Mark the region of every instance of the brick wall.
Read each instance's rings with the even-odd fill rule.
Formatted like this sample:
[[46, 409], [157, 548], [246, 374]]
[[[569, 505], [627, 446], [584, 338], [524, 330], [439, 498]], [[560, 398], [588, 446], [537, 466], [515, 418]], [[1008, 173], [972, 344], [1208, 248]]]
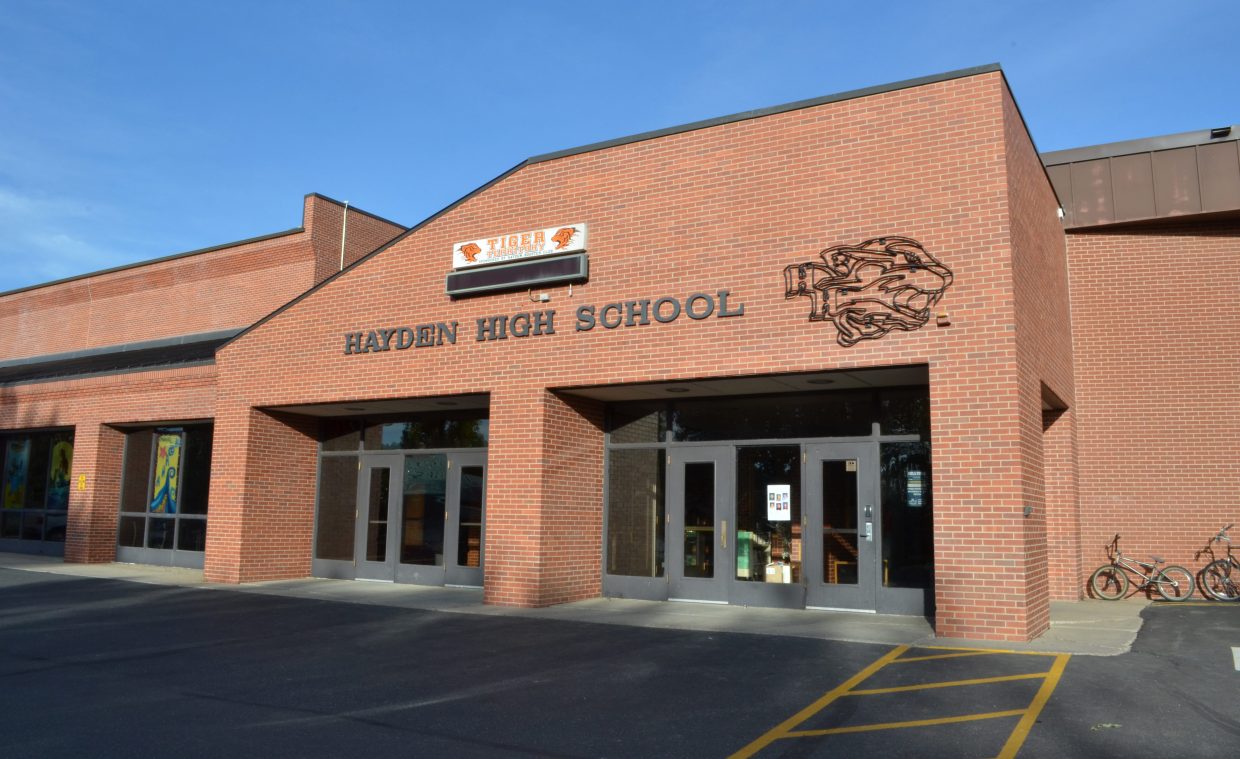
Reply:
[[[1008, 208], [1028, 195], [1045, 207], [1045, 191], [1009, 188], [1009, 171], [1022, 183], [1046, 183], [1006, 151], [1011, 130], [1002, 75], [992, 73], [737, 122], [527, 165], [343, 274], [219, 352], [221, 417], [242, 418], [245, 409], [290, 404], [490, 392], [492, 427], [488, 491], [487, 594], [494, 602], [540, 604], [597, 593], [601, 444], [592, 410], [560, 408], [573, 386], [912, 364], [930, 365], [935, 476], [939, 627], [946, 634], [1019, 639], [1036, 633], [1046, 615], [1030, 611], [1025, 580], [1045, 607], [1045, 555], [1040, 528], [1027, 533], [1019, 516], [1033, 464], [1022, 425], [1040, 421], [1040, 405], [1029, 415], [1029, 373], [1018, 361]], [[942, 306], [953, 322], [841, 348], [830, 325], [807, 320], [808, 300], [784, 300], [783, 269], [832, 245], [892, 234], [916, 238], [956, 273]], [[552, 301], [536, 306], [523, 291], [451, 301], [442, 291], [453, 242], [580, 220], [590, 223], [590, 283], [547, 289]], [[573, 313], [577, 306], [723, 289], [747, 309], [744, 317], [574, 332]], [[345, 333], [453, 320], [461, 323], [456, 345], [345, 356]], [[209, 578], [251, 580], [293, 575], [301, 545], [273, 546], [261, 567], [230, 545], [212, 544], [230, 555], [208, 557]], [[475, 318], [540, 309], [556, 310], [555, 335], [475, 342]], [[236, 487], [212, 489], [212, 527], [241, 534], [252, 510], [273, 508]], [[235, 483], [268, 476], [262, 457], [238, 455], [218, 461], [217, 477]], [[1055, 251], [1042, 251], [1042, 226], [1029, 224], [1030, 270], [1056, 264]], [[243, 425], [216, 425], [218, 451], [248, 445]], [[575, 511], [564, 519], [551, 506], [566, 497]], [[998, 577], [1008, 578], [992, 596], [982, 589]], [[569, 525], [590, 527], [583, 539], [574, 538]]]
[[[48, 427], [65, 427], [74, 429], [74, 449], [65, 551], [66, 561], [105, 562], [115, 560], [119, 506], [123, 436], [113, 425], [158, 423], [163, 421], [204, 419], [214, 415], [215, 369], [212, 365], [175, 369], [14, 386], [0, 386], [0, 429], [9, 430]], [[79, 477], [86, 477], [86, 490], [79, 489]]]
[[1240, 306], [1235, 296], [1240, 289], [1240, 222], [1196, 219], [1190, 222], [1167, 221], [1146, 226], [1070, 232], [1067, 236], [1072, 278], [1073, 332], [1076, 352], [1082, 548], [1081, 587], [1091, 571], [1105, 560], [1103, 545], [1119, 532], [1123, 550], [1144, 559], [1153, 552], [1194, 571], [1206, 563], [1194, 555], [1222, 525], [1240, 521], [1240, 471], [1234, 464], [1240, 445], [1240, 387], [1235, 380], [1240, 374]]
[[[312, 193], [304, 198], [303, 229], [267, 239], [218, 249], [0, 296], [0, 360], [56, 353], [191, 334], [246, 327], [338, 269], [342, 207], [335, 202]], [[400, 234], [403, 228], [351, 208], [346, 258], [354, 260]]]
[[[333, 236], [338, 266], [341, 205], [313, 193], [304, 197], [303, 230], [275, 237], [0, 296], [0, 360], [48, 354], [247, 326], [314, 285], [319, 256]], [[123, 439], [112, 425], [210, 419], [215, 416], [215, 367], [199, 366], [0, 387], [0, 431], [44, 427], [71, 427], [76, 433], [65, 556], [68, 561], [111, 561], [115, 556]], [[297, 533], [310, 517], [295, 518], [288, 508], [268, 523], [259, 512], [246, 538], [256, 544], [277, 538], [297, 546], [304, 558], [295, 565], [303, 575], [309, 568], [308, 534]], [[356, 258], [393, 237], [404, 229], [363, 212], [350, 210], [347, 255]], [[269, 501], [285, 491], [304, 504], [306, 492], [274, 483], [247, 482], [246, 487]], [[269, 453], [263, 437], [256, 431], [241, 451]], [[87, 476], [86, 491], [77, 489], [78, 475]], [[294, 457], [289, 466], [294, 475], [301, 459]], [[240, 542], [228, 544], [234, 552], [243, 549]], [[214, 456], [229, 455], [217, 446]], [[313, 470], [307, 477], [313, 492]]]

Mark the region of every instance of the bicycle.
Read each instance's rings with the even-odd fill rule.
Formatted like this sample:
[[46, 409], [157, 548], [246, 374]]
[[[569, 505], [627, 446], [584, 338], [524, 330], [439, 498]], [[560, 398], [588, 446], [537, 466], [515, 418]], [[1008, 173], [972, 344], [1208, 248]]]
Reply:
[[1210, 544], [1217, 542], [1227, 544], [1227, 556], [1210, 562], [1201, 570], [1201, 588], [1207, 596], [1220, 601], [1240, 601], [1240, 561], [1232, 553], [1232, 544], [1226, 532], [1234, 526], [1234, 522], [1223, 528], [1210, 540], [1205, 550], [1213, 554]]
[[1153, 563], [1141, 561], [1124, 555], [1118, 546], [1119, 534], [1106, 547], [1110, 561], [1093, 572], [1089, 581], [1090, 587], [1095, 597], [1105, 600], [1117, 600], [1125, 596], [1129, 587], [1128, 572], [1142, 579], [1137, 591], [1154, 587], [1163, 599], [1174, 602], [1181, 602], [1191, 598], [1195, 589], [1194, 576], [1186, 568], [1176, 565], [1169, 565], [1160, 569], [1157, 567], [1165, 561], [1157, 556], [1151, 556]]

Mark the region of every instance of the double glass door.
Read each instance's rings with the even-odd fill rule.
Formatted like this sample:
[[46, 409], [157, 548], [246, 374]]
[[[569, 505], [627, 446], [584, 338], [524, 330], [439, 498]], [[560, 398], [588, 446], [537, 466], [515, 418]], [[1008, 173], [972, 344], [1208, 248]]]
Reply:
[[482, 586], [484, 516], [485, 512], [485, 452], [398, 454], [368, 454], [361, 457], [358, 484], [355, 536], [356, 578], [440, 585]]
[[877, 445], [867, 443], [826, 443], [822, 444], [691, 447], [673, 449], [667, 454], [668, 594], [673, 599], [794, 608], [808, 607], [875, 610], [881, 570], [875, 549], [879, 519]]

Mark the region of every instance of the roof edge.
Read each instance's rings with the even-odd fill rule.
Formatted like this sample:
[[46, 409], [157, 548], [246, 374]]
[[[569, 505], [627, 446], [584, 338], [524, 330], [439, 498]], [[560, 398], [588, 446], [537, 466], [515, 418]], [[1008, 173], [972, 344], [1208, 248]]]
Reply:
[[467, 193], [424, 219], [389, 241], [333, 274], [244, 329], [220, 345], [217, 350], [221, 350], [240, 338], [284, 312], [352, 269], [393, 246], [412, 234], [529, 164], [529, 160], [525, 160]]
[[347, 207], [350, 211], [356, 212], [381, 222], [397, 227], [402, 230], [408, 230], [407, 226], [370, 212], [364, 210], [356, 206], [350, 205], [346, 205], [346, 203], [318, 192], [311, 192], [305, 194], [304, 198], [315, 197], [339, 206], [343, 208]]
[[105, 355], [109, 355], [181, 345], [205, 343], [229, 339], [240, 332], [240, 328], [200, 333], [195, 333], [130, 343], [124, 343], [52, 354], [44, 354], [0, 361], [0, 369], [7, 369], [22, 366], [29, 366]]
[[0, 298], [48, 287], [64, 284], [76, 281], [193, 256], [265, 241], [304, 232], [304, 226], [212, 246], [117, 266], [51, 281], [0, 292]]
[[989, 73], [1002, 72], [1001, 66], [998, 62], [983, 65], [832, 94], [683, 124], [537, 155], [527, 159], [526, 163], [532, 164], [681, 133], [828, 104]]
[[973, 76], [1003, 71], [999, 62], [957, 70], [783, 104], [690, 123], [529, 157], [425, 218], [388, 242], [342, 269], [257, 321], [220, 345], [217, 350], [221, 350], [284, 312], [354, 268], [391, 247], [480, 193], [527, 166], [560, 158], [680, 133], [786, 112]]
[[1229, 136], [1218, 138], [1211, 138], [1212, 129], [1199, 130], [1145, 138], [1112, 142], [1048, 152], [1041, 155], [1044, 165], [1060, 165], [1068, 163], [1193, 146], [1230, 142], [1240, 140], [1240, 124], [1218, 127], [1230, 129]]

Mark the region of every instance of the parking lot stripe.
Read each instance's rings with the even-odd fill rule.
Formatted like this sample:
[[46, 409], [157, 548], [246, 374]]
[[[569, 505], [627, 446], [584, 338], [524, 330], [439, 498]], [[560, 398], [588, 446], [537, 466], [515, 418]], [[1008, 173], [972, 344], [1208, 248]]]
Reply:
[[914, 685], [862, 690], [853, 690], [843, 695], [858, 696], [916, 691], [940, 688], [974, 685], [1032, 679], [1040, 679], [1046, 677], [1048, 673], [1041, 672], [1034, 673], [950, 681], [937, 682]]
[[746, 759], [753, 756], [776, 740], [787, 736], [790, 731], [823, 709], [892, 661], [910, 649], [908, 645], [899, 645], [838, 686], [732, 755], [729, 759]]
[[919, 649], [964, 652], [970, 652], [976, 654], [994, 654], [1053, 657], [1061, 655], [1053, 652], [1026, 651], [997, 649], [988, 649], [941, 646], [918, 646]]
[[1041, 711], [1051, 696], [1063, 674], [1071, 655], [1062, 654], [1057, 656], [1050, 670], [1046, 675], [1044, 681], [1030, 706], [1026, 709], [1025, 713], [1008, 739], [996, 759], [1013, 759], [1023, 744]]
[[891, 729], [912, 728], [974, 721], [1023, 715], [1026, 709], [1011, 710], [986, 713], [888, 723], [882, 723], [813, 730], [798, 731], [787, 733], [784, 737], [792, 738], [813, 737], [840, 734], [877, 731]]
[[962, 652], [912, 657], [904, 657], [893, 661], [892, 663], [907, 663], [946, 659], [987, 655], [991, 655], [999, 652], [984, 650], [980, 651]]
[[1236, 671], [1240, 671], [1240, 647], [1232, 647], [1231, 650], [1232, 651], [1234, 667]]

